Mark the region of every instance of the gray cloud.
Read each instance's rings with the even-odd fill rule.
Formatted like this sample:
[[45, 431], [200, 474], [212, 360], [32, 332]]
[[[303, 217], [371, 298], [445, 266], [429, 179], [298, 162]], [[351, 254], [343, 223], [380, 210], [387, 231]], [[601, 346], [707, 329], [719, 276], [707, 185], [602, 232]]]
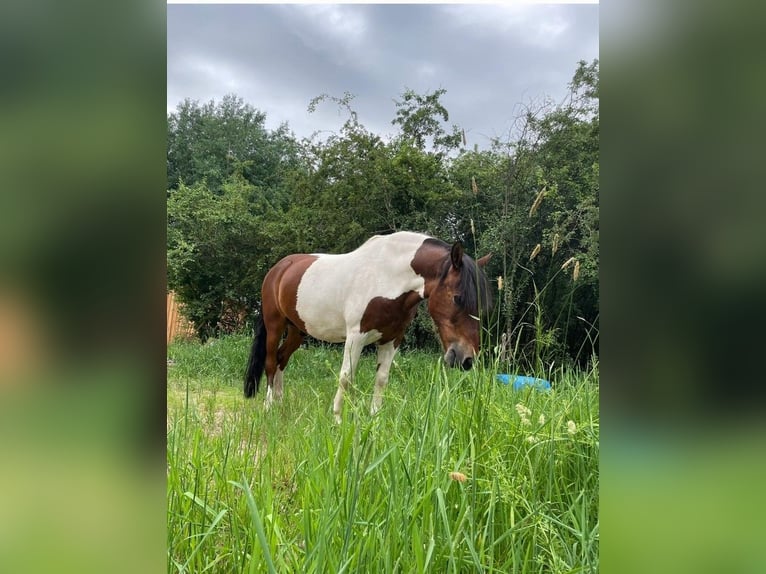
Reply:
[[465, 128], [470, 144], [488, 145], [489, 137], [506, 137], [520, 104], [548, 97], [561, 101], [578, 61], [598, 58], [598, 5], [500, 5], [318, 5], [174, 5], [168, 5], [168, 112], [186, 97], [205, 102], [233, 92], [267, 115], [267, 125], [272, 128], [286, 121], [298, 137], [320, 130], [337, 130], [345, 118], [330, 104], [323, 104], [313, 115], [307, 112], [308, 101], [322, 93], [341, 97], [346, 90], [356, 95], [353, 105], [365, 127], [382, 135], [393, 133], [394, 100], [407, 87], [421, 93], [444, 87], [448, 92], [442, 100], [451, 115], [449, 120]]

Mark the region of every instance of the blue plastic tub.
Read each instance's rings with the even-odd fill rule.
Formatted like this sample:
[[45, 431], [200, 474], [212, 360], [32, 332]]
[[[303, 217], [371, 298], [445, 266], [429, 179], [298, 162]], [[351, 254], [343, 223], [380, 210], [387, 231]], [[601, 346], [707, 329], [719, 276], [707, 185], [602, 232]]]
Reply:
[[550, 390], [551, 386], [550, 382], [544, 379], [534, 377], [510, 374], [497, 374], [496, 377], [500, 382], [507, 385], [512, 383], [514, 390], [520, 390], [527, 387], [531, 387], [540, 390]]

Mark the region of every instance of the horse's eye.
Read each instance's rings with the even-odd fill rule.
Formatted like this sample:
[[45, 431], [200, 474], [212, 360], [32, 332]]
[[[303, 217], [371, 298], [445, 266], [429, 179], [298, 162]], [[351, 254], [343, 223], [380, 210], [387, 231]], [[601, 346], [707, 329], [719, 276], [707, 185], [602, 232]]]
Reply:
[[463, 302], [462, 297], [459, 295], [455, 295], [453, 298], [454, 303], [459, 306], [462, 306]]

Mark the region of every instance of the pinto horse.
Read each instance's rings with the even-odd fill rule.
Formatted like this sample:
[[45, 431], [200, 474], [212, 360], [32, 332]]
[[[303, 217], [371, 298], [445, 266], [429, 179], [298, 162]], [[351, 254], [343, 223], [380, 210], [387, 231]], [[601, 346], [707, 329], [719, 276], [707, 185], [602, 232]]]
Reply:
[[409, 232], [399, 232], [388, 235], [376, 235], [348, 254], [294, 254], [281, 259], [265, 276], [262, 289], [262, 311], [248, 363], [244, 384], [244, 395], [251, 398], [257, 390], [264, 370], [267, 377], [266, 407], [282, 397], [283, 373], [290, 357], [300, 345], [305, 334], [326, 342], [345, 342], [344, 356], [333, 407], [336, 419], [340, 420], [344, 392], [352, 380], [363, 347], [376, 341], [378, 347], [378, 362], [371, 408], [372, 415], [379, 410], [391, 363], [420, 302], [427, 298], [429, 312], [435, 323], [445, 353], [443, 358], [447, 365], [470, 369], [479, 348], [480, 316], [491, 308], [492, 296], [483, 269], [490, 255], [475, 261], [465, 253], [459, 241], [451, 245], [426, 235]]

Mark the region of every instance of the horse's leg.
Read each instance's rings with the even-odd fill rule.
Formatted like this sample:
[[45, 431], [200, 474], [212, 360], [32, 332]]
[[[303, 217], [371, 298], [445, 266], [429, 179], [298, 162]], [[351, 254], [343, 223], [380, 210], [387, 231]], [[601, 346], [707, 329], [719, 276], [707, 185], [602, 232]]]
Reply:
[[333, 411], [335, 416], [336, 422], [340, 424], [341, 420], [342, 405], [344, 393], [348, 386], [353, 380], [355, 371], [364, 345], [364, 337], [358, 333], [352, 333], [347, 335], [344, 350], [344, 356], [339, 379], [339, 386], [333, 402]]
[[[274, 386], [278, 364], [278, 352], [279, 344], [286, 327], [286, 321], [284, 317], [277, 315], [266, 317], [268, 316], [264, 315], [267, 331], [265, 370], [267, 378], [267, 382], [266, 409], [270, 408], [274, 399]], [[281, 377], [279, 382], [281, 394]]]
[[277, 366], [273, 382], [274, 396], [277, 400], [281, 400], [283, 393], [283, 374], [290, 357], [300, 345], [303, 340], [303, 336], [299, 329], [291, 323], [287, 323], [287, 335], [277, 352]]
[[378, 362], [370, 414], [374, 415], [378, 412], [382, 404], [383, 391], [388, 381], [390, 367], [396, 352], [394, 341], [389, 342], [378, 346]]

